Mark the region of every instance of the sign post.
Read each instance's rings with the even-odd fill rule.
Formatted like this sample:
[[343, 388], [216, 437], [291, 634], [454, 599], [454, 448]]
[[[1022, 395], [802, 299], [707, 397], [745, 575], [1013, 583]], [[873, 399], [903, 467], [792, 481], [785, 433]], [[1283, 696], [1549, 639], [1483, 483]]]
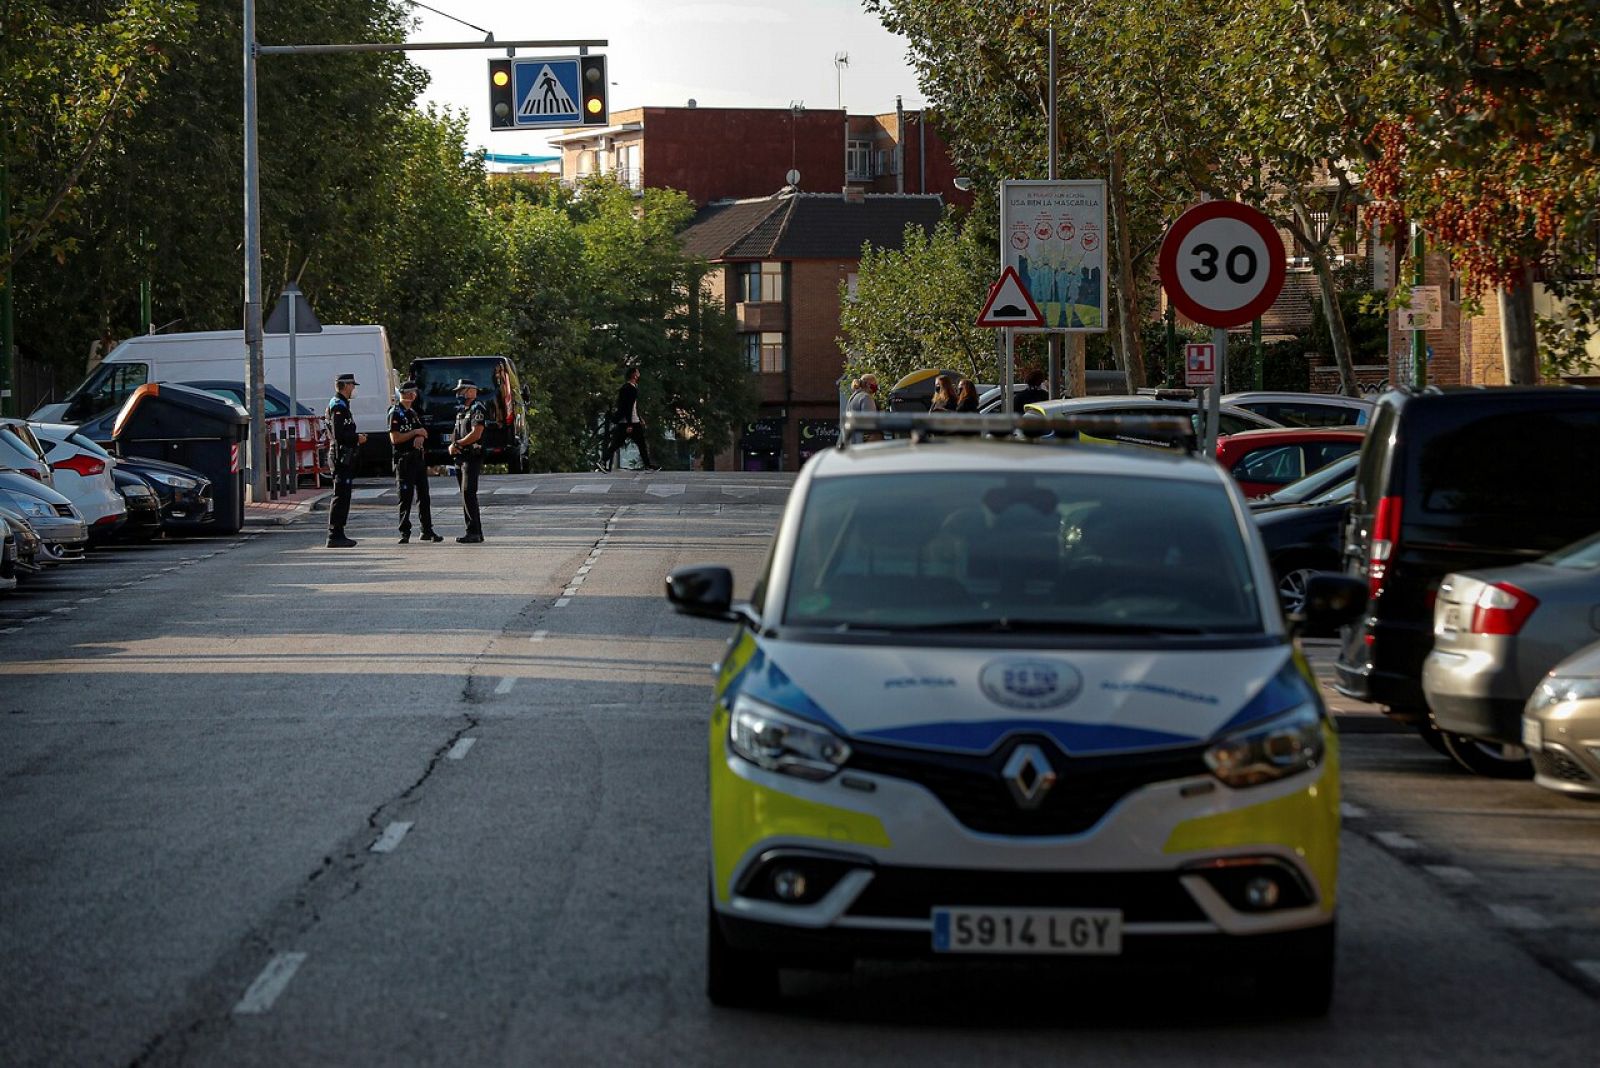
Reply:
[[[1211, 375], [1206, 407], [1205, 452], [1213, 456], [1219, 424], [1221, 383], [1225, 378], [1227, 330], [1255, 320], [1271, 307], [1281, 291], [1286, 271], [1283, 244], [1270, 220], [1256, 209], [1231, 201], [1208, 201], [1188, 210], [1167, 230], [1159, 254], [1160, 280], [1173, 307], [1189, 320], [1213, 328]], [[1191, 346], [1190, 369], [1194, 359]]]
[[1023, 283], [1015, 267], [1008, 264], [997, 281], [991, 288], [975, 324], [981, 327], [1001, 329], [1003, 342], [1002, 379], [1002, 409], [1009, 414], [1013, 409], [1013, 387], [1015, 376], [1014, 344], [1016, 327], [1035, 328], [1044, 325], [1044, 317]]

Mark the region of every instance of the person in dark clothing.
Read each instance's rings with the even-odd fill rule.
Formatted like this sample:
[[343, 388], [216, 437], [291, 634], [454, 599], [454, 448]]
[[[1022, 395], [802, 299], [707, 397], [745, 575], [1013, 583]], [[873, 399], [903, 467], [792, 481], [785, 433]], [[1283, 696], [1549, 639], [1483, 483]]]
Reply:
[[466, 528], [465, 535], [456, 539], [458, 543], [480, 543], [484, 541], [477, 493], [483, 462], [482, 438], [487, 420], [487, 414], [482, 404], [477, 401], [478, 387], [467, 379], [460, 379], [454, 388], [460, 400], [457, 410], [453, 437], [448, 451], [457, 458], [457, 474]]
[[398, 495], [399, 544], [409, 543], [411, 529], [410, 514], [414, 496], [416, 501], [422, 530], [421, 541], [441, 543], [444, 539], [433, 530], [425, 450], [427, 434], [420, 415], [413, 407], [418, 394], [416, 381], [406, 381], [399, 386], [400, 401], [389, 410], [389, 430]]
[[358, 433], [349, 403], [358, 384], [353, 374], [340, 374], [336, 381], [336, 392], [327, 405], [327, 417], [331, 437], [330, 454], [335, 494], [329, 517], [327, 548], [353, 548], [358, 543], [344, 534], [349, 515], [358, 447], [365, 443], [366, 435]]
[[978, 413], [980, 409], [980, 400], [975, 386], [970, 379], [962, 379], [957, 390], [955, 407], [955, 411], [959, 413]]
[[641, 461], [647, 471], [660, 471], [659, 467], [653, 465], [650, 456], [645, 423], [639, 413], [638, 406], [640, 372], [637, 367], [629, 369], [624, 383], [618, 392], [616, 407], [614, 414], [614, 430], [602, 466], [603, 471], [611, 471], [615, 463], [620, 463], [620, 450], [631, 437], [638, 447]]
[[1013, 396], [1013, 409], [1015, 413], [1022, 413], [1028, 404], [1040, 403], [1049, 399], [1048, 393], [1043, 387], [1046, 377], [1045, 371], [1038, 368], [1031, 369], [1025, 378], [1026, 388], [1015, 392]]

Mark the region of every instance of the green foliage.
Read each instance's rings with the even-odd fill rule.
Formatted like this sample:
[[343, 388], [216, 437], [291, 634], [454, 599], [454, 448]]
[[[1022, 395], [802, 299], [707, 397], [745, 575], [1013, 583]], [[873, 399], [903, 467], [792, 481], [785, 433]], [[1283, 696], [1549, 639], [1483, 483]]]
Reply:
[[[1341, 313], [1348, 329], [1353, 361], [1358, 364], [1376, 364], [1388, 362], [1388, 315], [1381, 302], [1384, 295], [1381, 291], [1369, 292], [1352, 290], [1340, 293]], [[1309, 350], [1329, 354], [1333, 350], [1329, 320], [1321, 304], [1317, 301], [1312, 308], [1312, 326], [1307, 339]]]

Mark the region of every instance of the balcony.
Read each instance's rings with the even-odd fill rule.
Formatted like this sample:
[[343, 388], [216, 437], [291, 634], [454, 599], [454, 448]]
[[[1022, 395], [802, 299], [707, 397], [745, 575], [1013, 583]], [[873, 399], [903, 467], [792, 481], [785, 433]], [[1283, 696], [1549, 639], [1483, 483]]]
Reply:
[[754, 332], [763, 331], [780, 332], [787, 329], [786, 305], [781, 302], [738, 302], [736, 306], [737, 329], [742, 332]]

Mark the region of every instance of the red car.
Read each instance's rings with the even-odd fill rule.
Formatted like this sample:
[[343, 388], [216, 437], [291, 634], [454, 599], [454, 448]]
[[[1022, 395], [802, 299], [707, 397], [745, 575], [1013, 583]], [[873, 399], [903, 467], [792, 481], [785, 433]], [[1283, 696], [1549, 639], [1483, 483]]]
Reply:
[[1270, 493], [1317, 470], [1331, 462], [1359, 450], [1365, 435], [1365, 427], [1339, 427], [1335, 428], [1290, 428], [1254, 430], [1218, 437], [1216, 461], [1232, 474], [1247, 496], [1254, 497]]

